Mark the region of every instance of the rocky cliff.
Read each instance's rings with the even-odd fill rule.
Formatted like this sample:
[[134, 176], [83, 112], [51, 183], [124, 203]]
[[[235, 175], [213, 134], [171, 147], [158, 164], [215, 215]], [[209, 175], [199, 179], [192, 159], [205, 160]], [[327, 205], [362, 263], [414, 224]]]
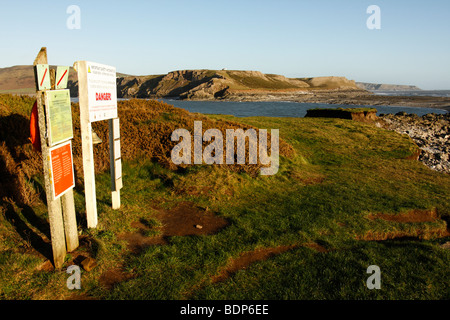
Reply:
[[196, 70], [181, 70], [171, 72], [165, 75], [130, 77], [118, 78], [118, 96], [125, 98], [140, 98], [177, 97], [181, 99], [203, 100], [228, 99], [243, 95], [253, 95], [262, 96], [266, 94], [282, 94], [286, 93], [328, 90], [357, 91], [364, 91], [357, 87], [355, 82], [342, 77], [295, 78], [288, 78], [281, 75], [265, 74], [258, 71]]

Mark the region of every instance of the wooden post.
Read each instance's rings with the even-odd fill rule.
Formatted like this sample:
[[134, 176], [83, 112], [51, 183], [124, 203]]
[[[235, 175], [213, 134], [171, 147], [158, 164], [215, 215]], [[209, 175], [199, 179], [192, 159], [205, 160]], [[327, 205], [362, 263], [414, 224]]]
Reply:
[[60, 199], [53, 200], [50, 177], [50, 168], [49, 170], [50, 158], [49, 149], [46, 142], [46, 126], [43, 102], [44, 98], [43, 91], [37, 91], [37, 99], [38, 117], [40, 132], [41, 146], [43, 162], [44, 176], [45, 187], [48, 211], [50, 227], [50, 231], [54, 265], [56, 269], [60, 269], [63, 265], [66, 254], [66, 249], [63, 218], [61, 210], [61, 204]]
[[[44, 106], [45, 102], [45, 98], [44, 94], [48, 87], [43, 88], [39, 85], [43, 82], [38, 73], [37, 69], [37, 65], [48, 65], [46, 47], [41, 49], [34, 62], [35, 68], [37, 91], [36, 97], [37, 101], [38, 117], [44, 173], [44, 180], [49, 219], [54, 267], [59, 270], [63, 265], [67, 250], [72, 251], [77, 248], [79, 244], [78, 237], [73, 193], [72, 189], [68, 190], [61, 198], [53, 199], [52, 181], [50, 166], [50, 150], [47, 139], [47, 127], [45, 110]], [[51, 76], [50, 70], [45, 70], [47, 77]], [[53, 84], [54, 87], [54, 76], [52, 76]], [[63, 208], [61, 206], [61, 200], [62, 198]]]
[[74, 201], [73, 190], [68, 190], [62, 197], [62, 206], [64, 222], [64, 226], [66, 239], [66, 243], [67, 251], [71, 252], [76, 249], [79, 245], [78, 232], [76, 218], [75, 208]]

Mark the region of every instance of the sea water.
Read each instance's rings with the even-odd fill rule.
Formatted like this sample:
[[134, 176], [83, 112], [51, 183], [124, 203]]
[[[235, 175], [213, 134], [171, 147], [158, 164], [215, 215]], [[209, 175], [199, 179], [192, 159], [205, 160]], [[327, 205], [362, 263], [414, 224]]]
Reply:
[[[189, 111], [206, 114], [219, 114], [232, 115], [238, 117], [265, 116], [268, 117], [304, 117], [308, 109], [319, 108], [345, 108], [354, 107], [352, 108], [367, 107], [377, 109], [377, 115], [384, 114], [394, 114], [400, 112], [404, 112], [421, 116], [429, 113], [444, 114], [448, 111], [434, 108], [426, 108], [399, 106], [379, 106], [357, 105], [326, 104], [322, 103], [303, 103], [283, 101], [240, 102], [234, 101], [199, 101], [168, 99], [156, 99]], [[78, 98], [72, 98], [71, 102], [78, 102]], [[129, 99], [117, 99], [120, 101]]]
[[366, 107], [377, 109], [377, 115], [390, 113], [394, 114], [400, 112], [404, 112], [421, 116], [428, 113], [443, 114], [448, 112], [445, 110], [430, 108], [409, 107], [401, 106], [384, 106], [348, 105], [332, 104], [314, 103], [280, 102], [267, 101], [259, 102], [211, 101], [196, 101], [167, 99], [162, 99], [162, 101], [191, 112], [196, 112], [206, 114], [219, 114], [232, 115], [238, 117], [265, 116], [268, 117], [304, 117], [308, 109], [319, 108], [344, 108], [355, 107], [353, 108]]

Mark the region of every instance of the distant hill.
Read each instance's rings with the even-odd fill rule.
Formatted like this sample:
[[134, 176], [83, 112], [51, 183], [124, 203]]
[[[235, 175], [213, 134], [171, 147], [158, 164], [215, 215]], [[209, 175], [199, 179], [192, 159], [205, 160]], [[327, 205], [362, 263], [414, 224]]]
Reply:
[[[173, 71], [163, 75], [133, 76], [117, 72], [117, 90], [119, 98], [146, 98], [177, 97], [183, 99], [220, 99], [243, 93], [260, 94], [330, 90], [337, 91], [362, 91], [353, 80], [349, 80], [343, 77], [288, 78], [282, 75], [266, 74], [256, 71], [226, 70], [183, 70]], [[32, 66], [15, 66], [7, 68], [0, 68], [0, 93], [34, 94], [35, 90], [34, 70]], [[70, 67], [68, 87], [71, 91], [71, 97], [78, 96], [78, 82], [76, 72]]]
[[224, 70], [177, 70], [164, 75], [159, 75], [118, 78], [118, 95], [122, 97], [134, 97], [138, 98], [155, 97], [178, 97], [182, 99], [204, 100], [225, 99], [241, 93], [264, 94], [287, 92], [303, 92], [313, 90], [341, 90], [362, 91], [354, 82], [343, 77], [290, 78], [274, 74], [265, 74], [258, 71]]
[[[36, 92], [35, 85], [34, 73], [34, 69], [32, 65], [20, 65], [4, 68], [0, 68], [0, 93], [34, 94]], [[72, 85], [77, 82], [77, 74], [74, 69], [70, 66], [69, 75], [69, 88], [72, 83]], [[117, 75], [121, 77], [126, 76], [126, 74], [118, 73]], [[51, 65], [50, 68], [57, 68]], [[75, 95], [78, 95], [77, 91]]]
[[419, 91], [423, 90], [415, 86], [409, 85], [402, 85], [382, 84], [368, 83], [360, 82], [356, 82], [356, 84], [359, 88], [370, 91]]
[[35, 92], [35, 83], [33, 67], [32, 66], [21, 65], [5, 68], [0, 68], [0, 93], [21, 93], [26, 94]]

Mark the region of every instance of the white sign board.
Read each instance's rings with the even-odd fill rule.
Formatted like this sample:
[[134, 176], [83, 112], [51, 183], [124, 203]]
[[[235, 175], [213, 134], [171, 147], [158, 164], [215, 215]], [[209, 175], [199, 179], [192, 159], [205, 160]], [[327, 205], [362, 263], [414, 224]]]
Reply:
[[[92, 135], [92, 122], [106, 120], [112, 124], [113, 118], [118, 120], [117, 101], [116, 68], [108, 65], [86, 61], [76, 61], [73, 68], [77, 71], [78, 77], [79, 105], [80, 109], [80, 123], [82, 148], [86, 210], [87, 224], [88, 228], [96, 228], [98, 220], [97, 213], [95, 180], [94, 159]], [[117, 210], [120, 206], [120, 193], [114, 189], [112, 191], [112, 208]], [[116, 169], [113, 155], [110, 164], [112, 180], [116, 174], [121, 174], [121, 166]], [[110, 139], [110, 153], [114, 155], [114, 140]], [[110, 136], [115, 134], [112, 131], [115, 126], [109, 125], [110, 129]]]
[[111, 66], [101, 64], [92, 62], [85, 62], [85, 68], [87, 83], [88, 104], [89, 110], [89, 121], [92, 122], [117, 118], [117, 97], [116, 74], [116, 68]]
[[47, 133], [50, 147], [52, 146], [73, 138], [72, 111], [71, 107], [70, 94], [68, 89], [63, 90], [49, 90], [45, 92], [45, 101], [47, 125]]

